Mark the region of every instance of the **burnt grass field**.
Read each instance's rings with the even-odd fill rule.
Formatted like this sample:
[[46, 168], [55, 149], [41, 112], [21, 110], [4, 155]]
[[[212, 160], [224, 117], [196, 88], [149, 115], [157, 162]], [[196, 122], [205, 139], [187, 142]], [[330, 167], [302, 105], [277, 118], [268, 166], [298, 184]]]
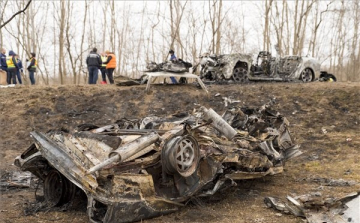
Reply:
[[[263, 201], [264, 197], [269, 196], [284, 198], [288, 195], [294, 196], [314, 192], [320, 192], [324, 195], [338, 197], [360, 190], [360, 83], [271, 83], [258, 82], [240, 85], [208, 85], [209, 94], [193, 85], [153, 85], [149, 93], [145, 93], [145, 86], [123, 87], [106, 85], [54, 86], [18, 86], [14, 88], [0, 89], [0, 123], [1, 127], [0, 142], [0, 165], [1, 175], [18, 170], [13, 164], [14, 158], [22, 153], [32, 142], [29, 133], [34, 130], [45, 132], [52, 129], [74, 129], [78, 124], [89, 123], [97, 125], [110, 124], [123, 117], [139, 118], [151, 115], [165, 116], [180, 112], [190, 112], [200, 104], [213, 109], [220, 114], [225, 111], [224, 97], [233, 99], [248, 107], [257, 107], [276, 97], [276, 103], [274, 108], [290, 120], [290, 129], [296, 143], [301, 144], [302, 155], [290, 161], [286, 164], [284, 173], [255, 180], [239, 181], [237, 186], [229, 189], [225, 192], [214, 196], [210, 199], [195, 199], [177, 213], [146, 220], [142, 222], [230, 222], [258, 223], [283, 222], [304, 222], [301, 218], [279, 213], [266, 207]], [[19, 223], [36, 222], [48, 223], [52, 222], [65, 223], [87, 222], [86, 205], [75, 208], [65, 208], [26, 215], [24, 211], [30, 204], [35, 202], [35, 188], [2, 190], [0, 201], [0, 222], [15, 222]], [[328, 186], [324, 185], [324, 180], [341, 179], [355, 184]]]

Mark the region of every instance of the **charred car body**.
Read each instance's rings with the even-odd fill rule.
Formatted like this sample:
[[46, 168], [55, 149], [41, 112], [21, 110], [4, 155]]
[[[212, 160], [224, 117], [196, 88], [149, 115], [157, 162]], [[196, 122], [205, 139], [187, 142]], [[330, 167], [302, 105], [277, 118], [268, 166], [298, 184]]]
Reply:
[[182, 59], [177, 59], [179, 60], [171, 61], [166, 61], [162, 63], [149, 62], [146, 67], [149, 73], [150, 72], [154, 72], [163, 71], [176, 73], [180, 73], [189, 72], [189, 68], [193, 67], [192, 66], [192, 64], [188, 62], [183, 61]]
[[231, 80], [235, 82], [244, 82], [250, 80], [261, 80], [282, 81], [299, 80], [305, 82], [313, 81], [318, 79], [320, 74], [320, 63], [313, 58], [297, 56], [272, 57], [270, 53], [266, 51], [261, 51], [258, 55], [255, 64], [252, 64], [253, 61], [250, 55], [240, 54], [235, 54], [221, 55], [219, 56], [206, 54], [201, 56], [200, 66], [201, 65], [200, 75], [202, 79], [213, 81]]
[[[189, 72], [189, 68], [191, 68], [192, 64], [181, 59], [177, 59], [179, 60], [166, 61], [162, 63], [149, 62], [146, 66], [147, 70], [147, 72], [167, 72], [179, 74]], [[179, 78], [179, 83], [183, 84], [187, 83], [187, 79], [183, 77]], [[140, 78], [144, 80], [143, 83], [147, 83], [147, 75], [144, 75]]]
[[271, 109], [269, 103], [256, 109], [233, 107], [227, 110], [222, 117], [211, 109], [201, 107], [192, 114], [182, 113], [168, 118], [148, 117], [141, 119], [122, 119], [111, 125], [100, 127], [89, 125], [82, 125], [73, 133], [58, 131], [52, 131], [46, 134], [39, 132], [30, 133], [35, 141], [25, 152], [16, 158], [15, 163], [20, 168], [31, 172], [43, 181], [45, 198], [50, 206], [58, 206], [69, 202], [74, 196], [79, 187], [87, 196], [87, 212], [91, 222], [104, 222], [108, 223], [136, 221], [161, 215], [176, 211], [192, 197], [201, 196], [210, 196], [220, 189], [234, 185], [236, 180], [257, 178], [282, 172], [285, 161], [300, 154], [299, 147], [293, 142], [289, 132], [287, 119]]
[[223, 81], [223, 80], [227, 81], [232, 80], [235, 82], [244, 82], [248, 80], [248, 78], [251, 66], [252, 60], [250, 55], [240, 54], [229, 54], [217, 56], [206, 53], [200, 57], [200, 78], [206, 81]]

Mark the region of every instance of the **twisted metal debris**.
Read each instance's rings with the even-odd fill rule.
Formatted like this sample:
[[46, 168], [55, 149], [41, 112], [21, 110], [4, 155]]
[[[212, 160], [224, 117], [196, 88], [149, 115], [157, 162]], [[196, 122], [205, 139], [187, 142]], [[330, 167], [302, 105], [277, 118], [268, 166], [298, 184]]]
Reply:
[[39, 132], [30, 132], [35, 142], [22, 154], [16, 158], [15, 164], [23, 170], [30, 171], [44, 182], [44, 194], [48, 204], [54, 206], [61, 206], [73, 200], [78, 189], [84, 191], [88, 199], [87, 212], [90, 222], [103, 222], [107, 223], [124, 222], [132, 222], [173, 212], [185, 205], [188, 200], [194, 197], [210, 196], [220, 189], [235, 185], [237, 180], [251, 179], [281, 173], [286, 161], [301, 154], [293, 140], [288, 129], [289, 123], [287, 119], [277, 112], [271, 109], [272, 102], [255, 109], [231, 107], [221, 116], [212, 109], [202, 107], [195, 110], [192, 114], [182, 113], [167, 117], [152, 116], [141, 119], [132, 119], [124, 118], [113, 124], [100, 127], [85, 124], [80, 126], [72, 133], [60, 131], [52, 131], [46, 134]]

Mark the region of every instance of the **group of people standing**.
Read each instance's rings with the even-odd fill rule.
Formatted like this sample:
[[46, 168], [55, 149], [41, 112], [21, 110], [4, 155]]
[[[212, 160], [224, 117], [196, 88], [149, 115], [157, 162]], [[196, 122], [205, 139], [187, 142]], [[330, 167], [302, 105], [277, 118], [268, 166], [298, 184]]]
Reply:
[[[22, 82], [21, 73], [24, 73], [24, 70], [22, 62], [19, 58], [19, 56], [12, 50], [9, 51], [8, 56], [6, 54], [6, 50], [5, 48], [1, 48], [0, 61], [0, 69], [6, 72], [7, 76], [6, 80], [7, 84], [17, 84], [17, 79], [19, 83], [20, 84], [24, 83]], [[29, 73], [29, 78], [32, 85], [36, 84], [35, 83], [35, 78], [34, 73], [36, 72], [37, 64], [36, 54], [34, 53], [30, 53], [31, 56], [30, 59], [27, 59], [27, 69]]]
[[108, 83], [106, 77], [108, 78], [110, 84], [114, 84], [114, 80], [113, 73], [116, 67], [116, 57], [113, 52], [107, 51], [103, 52], [100, 56], [97, 52], [97, 48], [93, 48], [86, 60], [87, 68], [88, 66], [89, 76], [88, 83], [91, 84], [96, 84], [98, 79], [98, 75], [99, 69], [100, 69], [102, 77], [102, 81], [99, 83], [103, 84], [107, 84]]

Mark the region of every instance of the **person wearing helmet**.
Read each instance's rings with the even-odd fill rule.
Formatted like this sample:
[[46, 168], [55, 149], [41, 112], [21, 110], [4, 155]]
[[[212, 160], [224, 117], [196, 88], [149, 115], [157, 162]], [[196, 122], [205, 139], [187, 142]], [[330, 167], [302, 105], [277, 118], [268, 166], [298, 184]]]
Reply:
[[26, 60], [27, 62], [27, 69], [29, 73], [29, 78], [32, 86], [33, 85], [35, 84], [35, 79], [34, 74], [36, 71], [37, 65], [36, 54], [32, 52], [31, 54], [30, 52], [31, 58]]
[[[174, 50], [170, 49], [169, 51], [170, 57], [170, 61], [173, 62], [177, 61], [177, 57], [175, 55]], [[177, 84], [177, 81], [175, 77], [170, 77], [171, 80], [173, 84]]]

